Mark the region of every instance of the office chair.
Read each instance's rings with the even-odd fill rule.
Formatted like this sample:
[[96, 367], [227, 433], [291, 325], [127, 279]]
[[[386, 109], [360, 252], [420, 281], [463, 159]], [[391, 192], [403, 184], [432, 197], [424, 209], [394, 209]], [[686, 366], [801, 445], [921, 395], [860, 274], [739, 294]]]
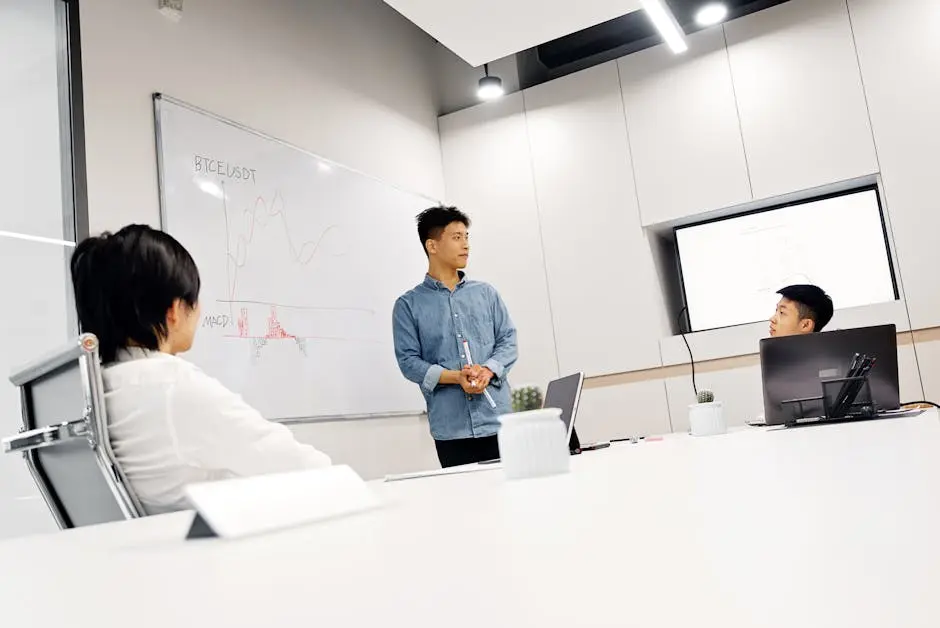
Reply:
[[111, 449], [108, 433], [97, 337], [85, 333], [61, 349], [45, 356], [11, 375], [10, 381], [20, 388], [23, 426], [18, 434], [1, 440], [3, 453], [22, 453], [43, 498], [60, 528], [64, 529], [140, 517], [145, 514]]

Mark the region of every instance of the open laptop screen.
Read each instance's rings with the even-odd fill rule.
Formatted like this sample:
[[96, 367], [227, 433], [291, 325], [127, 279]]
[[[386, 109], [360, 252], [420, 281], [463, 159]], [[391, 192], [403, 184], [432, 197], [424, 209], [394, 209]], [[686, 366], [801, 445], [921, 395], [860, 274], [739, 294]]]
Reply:
[[[875, 405], [882, 411], [896, 410], [900, 405], [896, 326], [892, 325], [839, 330], [796, 336], [763, 339], [760, 344], [760, 354], [766, 422], [771, 425], [784, 424], [796, 420], [795, 412], [801, 410], [804, 417], [822, 416], [824, 412], [822, 401], [822, 380], [843, 378], [856, 353], [873, 356], [877, 361], [869, 376], [870, 390]], [[807, 400], [814, 398], [819, 400], [800, 406], [785, 402], [798, 399]]]
[[583, 373], [576, 373], [550, 382], [546, 391], [543, 408], [557, 408], [562, 410], [562, 419], [565, 425], [568, 437], [570, 440], [577, 412], [583, 381]]

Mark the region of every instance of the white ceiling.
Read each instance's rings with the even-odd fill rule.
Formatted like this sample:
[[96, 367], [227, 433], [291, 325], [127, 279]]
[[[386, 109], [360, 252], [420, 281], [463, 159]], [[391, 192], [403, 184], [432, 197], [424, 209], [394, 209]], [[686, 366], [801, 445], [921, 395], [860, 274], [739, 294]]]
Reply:
[[384, 1], [470, 64], [475, 67], [640, 9], [640, 0], [386, 0]]

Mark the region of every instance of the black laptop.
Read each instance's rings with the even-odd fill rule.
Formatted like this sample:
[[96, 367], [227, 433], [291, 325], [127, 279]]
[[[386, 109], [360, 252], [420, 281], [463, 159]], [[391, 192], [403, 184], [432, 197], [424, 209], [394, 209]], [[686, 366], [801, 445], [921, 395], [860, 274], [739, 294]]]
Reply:
[[795, 424], [825, 420], [822, 381], [846, 377], [857, 355], [871, 356], [875, 362], [868, 375], [871, 402], [861, 411], [852, 412], [838, 420], [869, 418], [886, 415], [900, 407], [896, 327], [892, 324], [761, 340], [760, 355], [766, 425]]
[[547, 388], [542, 408], [559, 408], [562, 412], [561, 418], [567, 431], [570, 452], [580, 452], [581, 445], [575, 428], [575, 424], [584, 380], [584, 374], [580, 372], [550, 382]]

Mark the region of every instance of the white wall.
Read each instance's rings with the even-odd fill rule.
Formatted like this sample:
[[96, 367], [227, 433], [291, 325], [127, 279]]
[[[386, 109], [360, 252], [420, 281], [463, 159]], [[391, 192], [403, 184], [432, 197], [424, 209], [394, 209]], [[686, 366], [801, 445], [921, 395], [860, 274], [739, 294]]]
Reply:
[[672, 424], [663, 381], [658, 378], [612, 386], [586, 388], [583, 392], [578, 412], [577, 425], [579, 437], [582, 443], [630, 437], [663, 434], [672, 431]]
[[915, 348], [917, 361], [921, 373], [924, 393], [924, 399], [935, 401], [940, 398], [940, 329], [934, 328], [928, 331], [915, 334]]
[[725, 27], [731, 69], [752, 186], [755, 198], [764, 198], [877, 172], [877, 163], [845, 0], [792, 0], [785, 3], [727, 23]]
[[669, 221], [706, 208], [716, 209], [736, 205], [751, 200], [752, 194], [727, 50], [722, 29], [714, 27], [689, 36], [690, 51], [679, 57], [664, 46], [656, 46], [617, 60], [623, 87], [622, 91], [643, 225], [649, 225]]
[[913, 328], [940, 326], [940, 292], [937, 288], [937, 270], [940, 266], [940, 251], [934, 237], [940, 225], [940, 215], [937, 211], [936, 163], [940, 148], [940, 42], [940, 3], [933, 0], [849, 0], [849, 7], [883, 181], [886, 198], [897, 243], [900, 268], [908, 298]]
[[[661, 364], [657, 337], [647, 331], [658, 326], [660, 311], [657, 307], [633, 308], [635, 294], [651, 294], [655, 289], [655, 274], [649, 242], [642, 229], [633, 177], [623, 175], [633, 169], [628, 142], [617, 65], [610, 62], [524, 91], [526, 129], [529, 138], [539, 217], [560, 370], [564, 374], [583, 371], [588, 375], [647, 368]], [[632, 312], [633, 325], [621, 325], [626, 311]], [[604, 275], [609, 281], [596, 281]]]
[[182, 22], [174, 23], [161, 16], [152, 0], [89, 0], [81, 4], [81, 15], [89, 205], [91, 230], [115, 229], [133, 221], [157, 224], [159, 219], [151, 93], [163, 92], [409, 190], [439, 198], [444, 195], [436, 117], [435, 42], [385, 4], [371, 0], [319, 0], [315, 2], [231, 0], [196, 0], [186, 3]]
[[[674, 430], [687, 429], [686, 407], [692, 400], [686, 347], [661, 320], [666, 301], [647, 247], [637, 246], [630, 226], [639, 208], [641, 225], [663, 229], [674, 223], [768, 204], [797, 195], [818, 193], [880, 178], [901, 295], [900, 301], [837, 311], [832, 327], [894, 323], [900, 332], [940, 327], [940, 291], [935, 290], [940, 254], [932, 239], [940, 224], [934, 209], [933, 165], [940, 146], [940, 2], [924, 0], [795, 0], [690, 36], [691, 51], [680, 58], [659, 47], [618, 59], [619, 85], [613, 87], [604, 64], [525, 91], [524, 110], [505, 117], [490, 104], [441, 118], [448, 195], [475, 180], [494, 199], [532, 174], [553, 316], [552, 334], [563, 370], [588, 369], [592, 396], [580, 418], [594, 438], [646, 433], [666, 417]], [[713, 387], [727, 402], [731, 421], [739, 424], [762, 413], [757, 343], [766, 333], [766, 322], [689, 336], [696, 359], [712, 361], [701, 366], [700, 385]], [[940, 393], [940, 337], [931, 329], [899, 338], [901, 393], [905, 399]], [[521, 155], [517, 175], [473, 168], [487, 157], [461, 151], [499, 151], [492, 129], [499, 126], [529, 136], [531, 167]], [[518, 271], [510, 264], [492, 278], [508, 298], [514, 297], [509, 277]], [[453, 117], [480, 118], [480, 126], [460, 125], [461, 143], [450, 142]], [[650, 337], [660, 342], [659, 361], [636, 363]], [[623, 120], [608, 103], [611, 89], [623, 98]], [[627, 138], [627, 155], [614, 149], [619, 138]], [[581, 286], [563, 271], [576, 268]], [[536, 260], [539, 251], [527, 249], [526, 256]], [[487, 135], [485, 146], [474, 139]], [[624, 191], [636, 189], [635, 200]]]
[[299, 441], [311, 444], [328, 453], [335, 464], [347, 464], [354, 468], [366, 480], [382, 478], [388, 474], [404, 473], [437, 468], [439, 464], [434, 443], [430, 436], [427, 417], [416, 417], [390, 418], [314, 423], [293, 424], [289, 426]]

